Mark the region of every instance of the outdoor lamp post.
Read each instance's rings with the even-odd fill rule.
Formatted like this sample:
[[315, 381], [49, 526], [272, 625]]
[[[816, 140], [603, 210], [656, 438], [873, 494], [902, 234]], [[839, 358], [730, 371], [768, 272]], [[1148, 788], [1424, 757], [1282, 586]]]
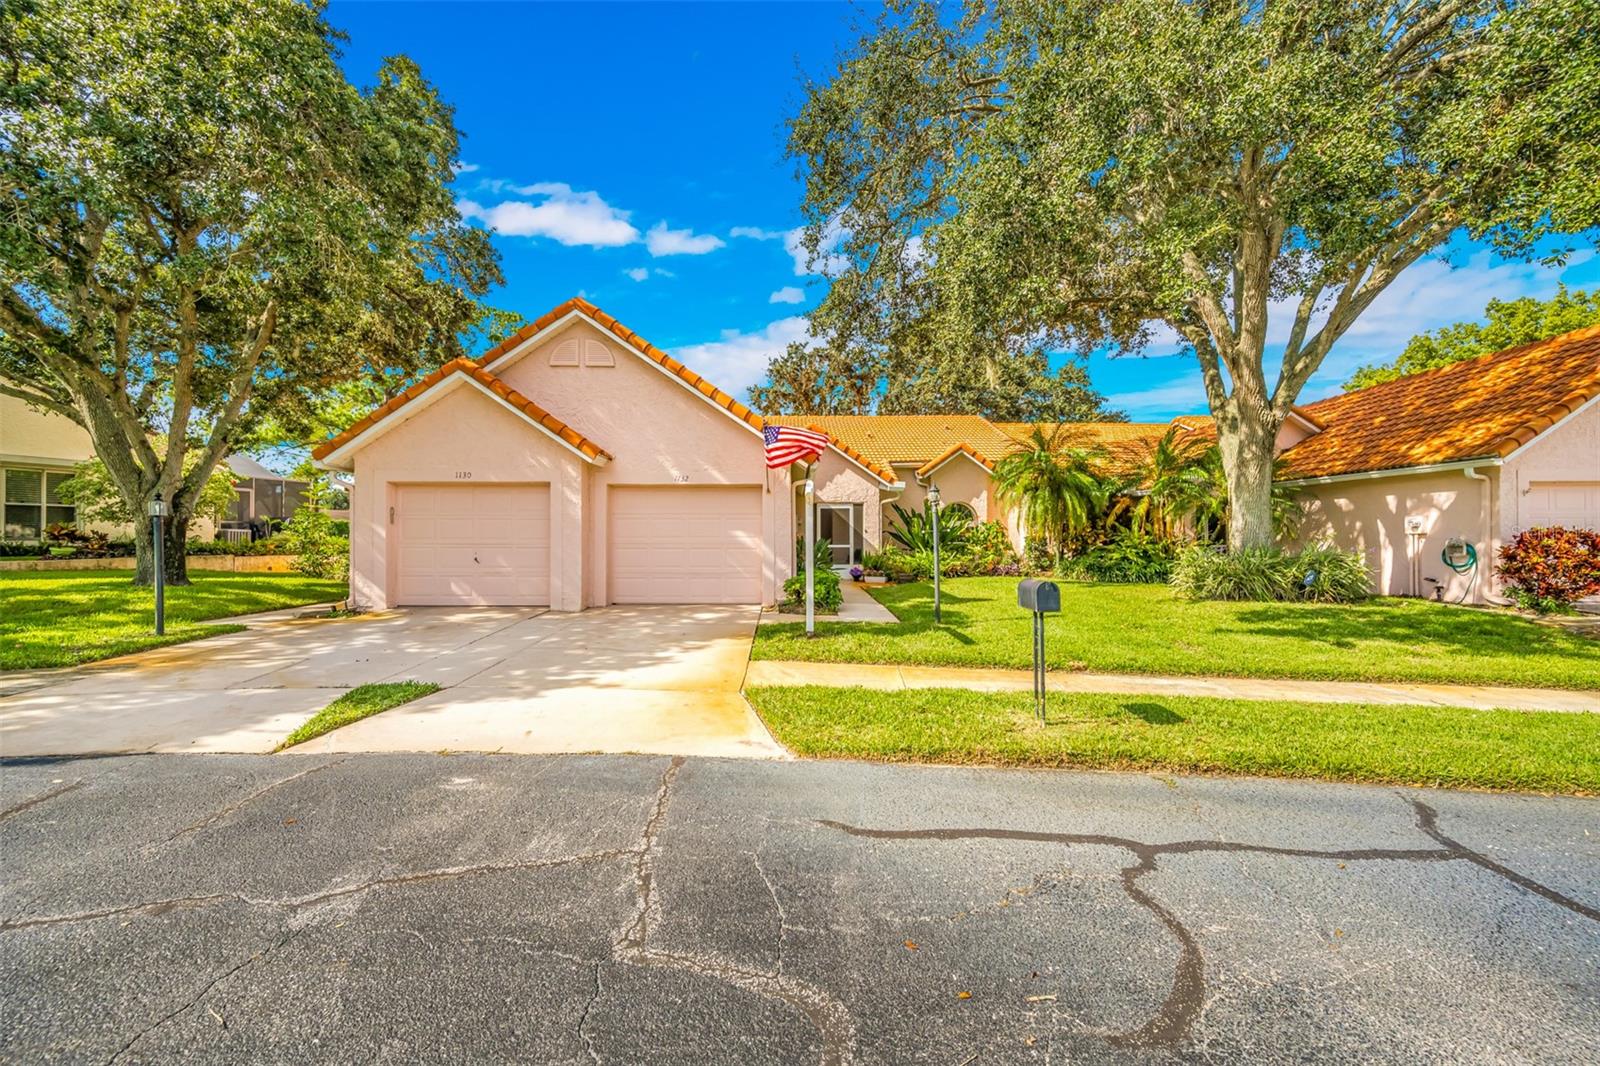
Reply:
[[155, 608], [155, 632], [157, 636], [164, 635], [164, 598], [163, 519], [168, 513], [168, 506], [165, 501], [158, 498], [150, 501], [148, 507], [148, 513], [151, 519], [153, 544]]
[[933, 562], [933, 618], [936, 625], [941, 622], [940, 578], [941, 569], [940, 560], [940, 536], [939, 527], [940, 491], [936, 483], [930, 486], [927, 497], [930, 509], [932, 530]]

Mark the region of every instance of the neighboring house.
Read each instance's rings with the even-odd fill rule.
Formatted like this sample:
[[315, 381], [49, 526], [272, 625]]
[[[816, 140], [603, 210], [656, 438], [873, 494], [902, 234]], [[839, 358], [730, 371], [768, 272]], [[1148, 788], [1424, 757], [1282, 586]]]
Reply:
[[[1500, 547], [1522, 530], [1546, 524], [1600, 530], [1600, 327], [1590, 327], [1545, 341], [1498, 352], [1305, 405], [1305, 420], [1280, 439], [1287, 484], [1304, 489], [1309, 503], [1300, 541], [1328, 541], [1365, 552], [1380, 594], [1426, 596], [1477, 603], [1502, 595], [1492, 570]], [[1440, 557], [1452, 537], [1472, 545], [1479, 561], [1475, 572], [1455, 573]]]
[[[11, 541], [38, 541], [47, 527], [54, 524], [81, 525], [75, 508], [61, 499], [57, 490], [71, 475], [74, 465], [95, 455], [88, 432], [68, 418], [34, 409], [15, 397], [0, 395], [0, 483], [4, 490], [4, 529], [0, 539]], [[248, 457], [236, 455], [225, 460], [237, 479], [238, 498], [223, 526], [247, 527], [252, 519], [289, 517], [302, 500], [306, 483], [283, 478]], [[209, 521], [191, 523], [192, 536], [207, 540], [218, 532]], [[93, 527], [112, 536], [130, 536], [128, 528], [99, 524]]]
[[[795, 539], [802, 529], [801, 480], [813, 476], [819, 537], [829, 541], [836, 566], [850, 565], [885, 544], [894, 504], [918, 509], [935, 483], [946, 505], [1001, 522], [1020, 549], [1023, 531], [995, 494], [992, 468], [1036, 427], [966, 415], [783, 416], [765, 420], [586, 301], [571, 299], [476, 359], [456, 359], [312, 452], [321, 467], [354, 474], [351, 502], [352, 596], [361, 605], [531, 604], [571, 611], [613, 603], [773, 603], [796, 564]], [[1600, 328], [1294, 409], [1277, 443], [1311, 504], [1303, 538], [1365, 550], [1381, 593], [1429, 595], [1426, 577], [1438, 577], [1450, 599], [1480, 600], [1489, 592], [1493, 553], [1514, 530], [1549, 521], [1594, 528], [1600, 521]], [[1104, 452], [1111, 468], [1132, 472], [1169, 427], [1205, 440], [1214, 432], [1210, 418], [1186, 416], [1169, 423], [1076, 423], [1042, 427]], [[820, 428], [833, 442], [816, 463], [769, 472], [764, 466], [762, 431], [768, 423]], [[1434, 560], [1453, 535], [1476, 546], [1480, 577], [1472, 584]], [[1405, 534], [1407, 517], [1422, 533]]]

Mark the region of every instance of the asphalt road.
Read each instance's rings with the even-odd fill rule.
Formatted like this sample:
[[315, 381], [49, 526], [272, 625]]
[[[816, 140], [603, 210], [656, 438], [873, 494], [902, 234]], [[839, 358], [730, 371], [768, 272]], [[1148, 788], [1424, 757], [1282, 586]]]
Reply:
[[1025, 1063], [1177, 1060], [1600, 1062], [1600, 804], [1590, 801], [1271, 782], [870, 765], [558, 756], [172, 756], [16, 762], [0, 767], [0, 1057], [7, 1061], [718, 1063]]

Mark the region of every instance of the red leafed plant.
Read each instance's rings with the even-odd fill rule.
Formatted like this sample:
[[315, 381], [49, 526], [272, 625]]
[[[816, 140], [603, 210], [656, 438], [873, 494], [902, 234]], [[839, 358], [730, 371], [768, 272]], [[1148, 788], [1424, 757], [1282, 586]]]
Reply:
[[1520, 605], [1542, 611], [1563, 609], [1572, 602], [1600, 591], [1600, 533], [1588, 530], [1552, 526], [1527, 529], [1501, 548], [1498, 573]]

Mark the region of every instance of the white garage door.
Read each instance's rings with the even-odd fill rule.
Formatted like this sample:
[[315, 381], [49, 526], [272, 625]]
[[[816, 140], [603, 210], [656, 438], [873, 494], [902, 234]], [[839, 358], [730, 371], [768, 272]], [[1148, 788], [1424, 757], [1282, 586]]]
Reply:
[[486, 485], [404, 486], [399, 489], [396, 520], [398, 550], [396, 602], [403, 605], [548, 605], [550, 601], [550, 496], [548, 486]]
[[1556, 525], [1600, 531], [1600, 481], [1566, 481], [1562, 482], [1530, 482], [1524, 498], [1522, 512], [1522, 528]]
[[609, 497], [609, 573], [611, 603], [761, 603], [762, 562], [762, 490], [758, 487], [673, 487], [612, 487]]

